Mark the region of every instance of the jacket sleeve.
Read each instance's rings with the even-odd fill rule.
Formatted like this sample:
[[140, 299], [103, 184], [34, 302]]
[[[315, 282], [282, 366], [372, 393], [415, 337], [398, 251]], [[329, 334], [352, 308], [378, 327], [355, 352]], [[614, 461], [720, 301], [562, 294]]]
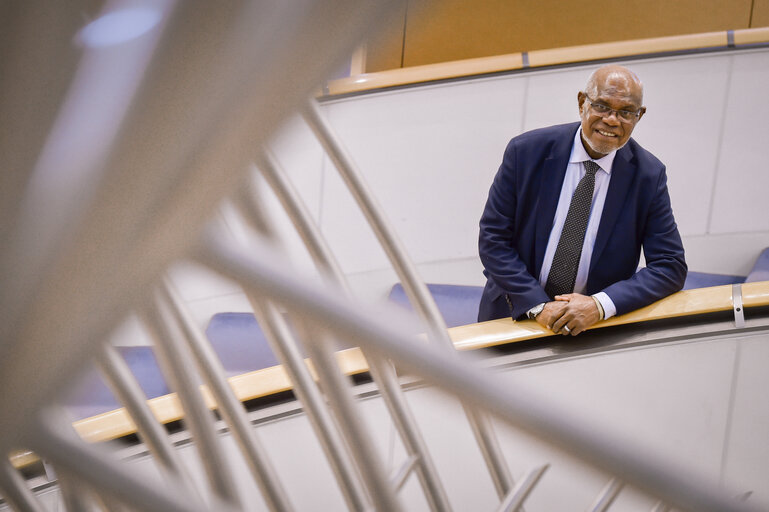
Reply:
[[500, 294], [507, 294], [512, 306], [512, 318], [517, 318], [536, 305], [550, 300], [536, 278], [530, 274], [524, 261], [521, 259], [517, 245], [516, 235], [520, 230], [516, 223], [521, 219], [516, 219], [517, 197], [520, 192], [516, 174], [516, 156], [515, 139], [507, 145], [502, 163], [491, 186], [487, 202], [480, 221], [479, 254], [488, 279], [500, 290]]
[[642, 244], [647, 266], [628, 279], [617, 282], [604, 289], [616, 306], [618, 314], [623, 314], [648, 305], [683, 288], [687, 273], [683, 244], [674, 218], [667, 186], [667, 178], [663, 167], [658, 180], [654, 196], [651, 203], [645, 225]]

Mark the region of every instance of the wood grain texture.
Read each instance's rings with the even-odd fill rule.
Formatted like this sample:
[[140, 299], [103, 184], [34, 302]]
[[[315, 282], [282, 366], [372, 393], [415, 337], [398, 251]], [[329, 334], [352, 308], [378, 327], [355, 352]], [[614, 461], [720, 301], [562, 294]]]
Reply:
[[413, 67], [371, 73], [330, 81], [328, 85], [329, 95], [341, 94], [430, 81], [446, 79], [519, 69], [523, 67], [523, 61], [521, 53], [505, 55]]
[[762, 28], [756, 28], [739, 30], [735, 30], [734, 34], [735, 44], [739, 45], [744, 44], [764, 43], [769, 42], [769, 27], [764, 27]]
[[725, 31], [656, 38], [613, 42], [533, 51], [529, 52], [529, 60], [532, 67], [611, 58], [636, 55], [723, 46], [727, 45], [727, 35]]
[[769, 27], [769, 0], [753, 0], [753, 8], [750, 26], [751, 28], [760, 27]]
[[596, 6], [575, 0], [520, 0], [513, 2], [502, 0], [449, 0], [434, 3], [430, 15], [413, 19], [407, 14], [404, 50], [404, 67], [509, 53], [688, 34], [749, 28], [752, 0], [680, 0], [673, 2], [662, 0], [630, 0], [606, 3]]
[[[363, 74], [330, 81], [328, 85], [328, 94], [336, 95], [360, 92], [390, 87], [515, 70], [523, 68], [523, 53], [512, 53], [501, 55], [444, 62]], [[638, 55], [693, 50], [705, 48], [725, 47], [728, 43], [727, 31], [714, 32], [643, 39], [530, 51], [528, 55], [529, 66], [537, 67]], [[736, 45], [763, 43], [769, 43], [769, 27], [765, 28], [743, 29], [733, 31]]]

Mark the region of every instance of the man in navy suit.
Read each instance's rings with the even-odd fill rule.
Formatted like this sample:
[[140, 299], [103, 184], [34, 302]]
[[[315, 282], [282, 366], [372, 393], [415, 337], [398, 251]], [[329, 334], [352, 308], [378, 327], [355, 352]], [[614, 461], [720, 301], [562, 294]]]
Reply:
[[[638, 309], [683, 288], [687, 270], [682, 243], [671, 208], [664, 165], [629, 136], [645, 113], [642, 84], [636, 75], [622, 66], [608, 65], [595, 71], [577, 97], [581, 122], [530, 131], [510, 140], [490, 192], [480, 223], [479, 250], [487, 280], [479, 310], [479, 321], [508, 317], [533, 319], [556, 333], [575, 336], [602, 319]], [[570, 275], [567, 286], [553, 286], [554, 276]], [[575, 221], [579, 208], [574, 203], [583, 203], [583, 221]], [[637, 271], [642, 247], [647, 267]], [[586, 181], [593, 190], [591, 203], [590, 193], [581, 182]], [[570, 252], [576, 256], [570, 260], [562, 255]]]

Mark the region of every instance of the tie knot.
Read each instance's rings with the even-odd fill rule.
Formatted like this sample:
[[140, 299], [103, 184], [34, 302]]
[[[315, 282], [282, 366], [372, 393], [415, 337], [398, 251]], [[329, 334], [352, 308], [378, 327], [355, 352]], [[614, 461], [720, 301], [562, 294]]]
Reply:
[[600, 168], [600, 167], [597, 163], [592, 160], [588, 160], [583, 162], [586, 170], [586, 173], [590, 174], [595, 175], [596, 173]]

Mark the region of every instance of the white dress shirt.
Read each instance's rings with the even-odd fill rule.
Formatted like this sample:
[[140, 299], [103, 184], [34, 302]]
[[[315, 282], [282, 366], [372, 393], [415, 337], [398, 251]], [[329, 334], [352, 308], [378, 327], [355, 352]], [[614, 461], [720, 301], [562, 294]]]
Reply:
[[[590, 157], [582, 144], [580, 127], [576, 132], [559, 199], [553, 225], [549, 238], [539, 279], [542, 286], [546, 284], [556, 250], [567, 215], [573, 194], [579, 182], [586, 172], [583, 162], [587, 160], [593, 160], [600, 168], [595, 177], [595, 184], [590, 215], [586, 231], [575, 283], [574, 292], [584, 294], [593, 250], [611, 177], [611, 172], [616, 151], [610, 153], [602, 158], [595, 160]], [[610, 297], [605, 292], [600, 292], [595, 295], [604, 309], [604, 319], [616, 315], [616, 308]]]

